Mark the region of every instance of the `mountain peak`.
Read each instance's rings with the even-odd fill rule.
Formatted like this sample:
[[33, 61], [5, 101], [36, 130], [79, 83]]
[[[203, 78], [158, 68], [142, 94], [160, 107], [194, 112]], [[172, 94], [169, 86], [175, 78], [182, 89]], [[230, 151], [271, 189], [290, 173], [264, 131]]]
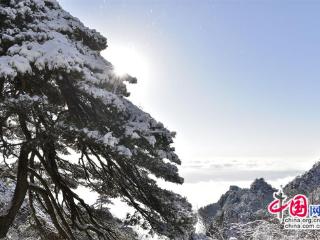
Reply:
[[251, 191], [256, 192], [260, 191], [263, 192], [274, 192], [275, 190], [272, 186], [265, 181], [264, 178], [257, 178], [257, 180], [256, 178], [252, 184], [251, 183], [250, 189]]

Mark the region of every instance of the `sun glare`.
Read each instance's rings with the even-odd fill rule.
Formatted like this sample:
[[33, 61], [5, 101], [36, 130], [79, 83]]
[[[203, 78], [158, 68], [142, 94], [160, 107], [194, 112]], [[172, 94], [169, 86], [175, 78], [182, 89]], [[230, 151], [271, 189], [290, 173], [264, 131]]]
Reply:
[[133, 46], [110, 46], [102, 53], [105, 58], [113, 64], [116, 74], [120, 76], [127, 74], [137, 78], [139, 80], [148, 78], [148, 62], [140, 51], [139, 51]]

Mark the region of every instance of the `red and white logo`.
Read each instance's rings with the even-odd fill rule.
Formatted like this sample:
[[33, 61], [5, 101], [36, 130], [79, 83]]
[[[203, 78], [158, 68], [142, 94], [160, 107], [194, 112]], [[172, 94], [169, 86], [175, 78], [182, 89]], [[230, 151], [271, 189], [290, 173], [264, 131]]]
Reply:
[[268, 205], [268, 209], [269, 213], [273, 214], [277, 214], [279, 219], [282, 220], [284, 211], [288, 209], [289, 211], [290, 216], [293, 217], [304, 218], [308, 216], [308, 200], [306, 196], [301, 194], [295, 195], [293, 198], [286, 200], [287, 198], [283, 193], [281, 190], [277, 193], [274, 193], [273, 198], [274, 196], [274, 200]]

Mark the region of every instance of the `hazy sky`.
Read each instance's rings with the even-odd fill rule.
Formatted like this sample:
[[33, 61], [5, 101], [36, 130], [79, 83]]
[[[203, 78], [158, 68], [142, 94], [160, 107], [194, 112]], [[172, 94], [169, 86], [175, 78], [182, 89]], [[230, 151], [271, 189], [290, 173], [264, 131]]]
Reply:
[[275, 181], [308, 169], [320, 156], [320, 22], [320, 1], [296, 1], [264, 0], [249, 1], [169, 0], [60, 0], [61, 5], [88, 26], [96, 29], [108, 38], [109, 47], [104, 54], [110, 62], [125, 58], [126, 64], [122, 68], [128, 68], [129, 73], [138, 77], [138, 84], [130, 88], [133, 101], [166, 125], [169, 129], [177, 131], [176, 148], [183, 162], [182, 174], [188, 184], [220, 180], [233, 182], [248, 181], [259, 176]]

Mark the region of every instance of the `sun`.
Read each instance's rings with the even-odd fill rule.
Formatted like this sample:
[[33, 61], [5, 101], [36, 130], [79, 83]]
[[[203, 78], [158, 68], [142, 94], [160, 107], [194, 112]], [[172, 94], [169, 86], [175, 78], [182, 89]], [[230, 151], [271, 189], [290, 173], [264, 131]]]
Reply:
[[142, 52], [137, 49], [136, 47], [127, 45], [122, 46], [112, 45], [114, 46], [109, 46], [106, 50], [101, 53], [107, 60], [111, 62], [114, 67], [114, 70], [117, 75], [122, 76], [128, 74], [134, 77], [138, 78], [138, 80], [143, 80], [148, 78], [148, 72], [149, 68], [148, 66], [148, 62]]

